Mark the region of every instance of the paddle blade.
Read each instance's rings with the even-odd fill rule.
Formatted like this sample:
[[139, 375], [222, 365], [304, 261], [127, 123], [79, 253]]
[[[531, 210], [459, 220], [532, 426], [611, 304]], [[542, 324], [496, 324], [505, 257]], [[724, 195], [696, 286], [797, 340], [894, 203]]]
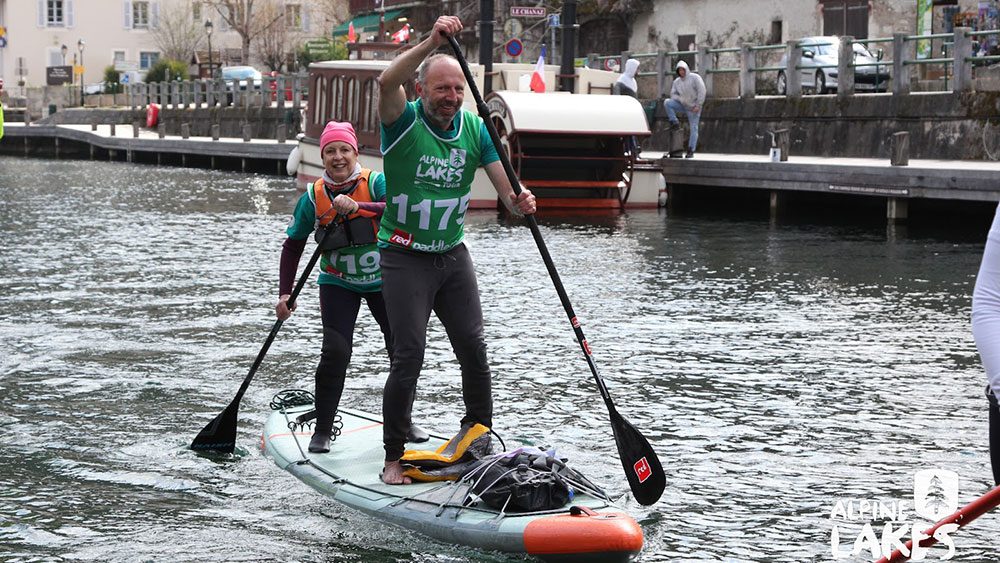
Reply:
[[234, 401], [223, 411], [207, 424], [191, 443], [191, 449], [198, 451], [216, 451], [222, 453], [233, 453], [235, 449], [236, 438], [237, 434], [238, 401]]
[[658, 458], [649, 443], [644, 436], [615, 410], [610, 409], [611, 423], [618, 451], [631, 489], [634, 497], [640, 504], [648, 506], [654, 504], [661, 496], [665, 488], [666, 478]]

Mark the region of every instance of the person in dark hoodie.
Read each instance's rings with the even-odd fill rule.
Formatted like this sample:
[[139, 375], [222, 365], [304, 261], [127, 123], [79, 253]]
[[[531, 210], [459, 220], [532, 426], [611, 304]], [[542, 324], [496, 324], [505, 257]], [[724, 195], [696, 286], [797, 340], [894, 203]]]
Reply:
[[698, 74], [691, 72], [687, 64], [682, 59], [676, 66], [676, 77], [672, 84], [670, 98], [664, 102], [667, 114], [672, 130], [679, 128], [678, 114], [686, 115], [690, 126], [690, 132], [688, 148], [685, 158], [693, 158], [698, 139], [698, 128], [702, 110], [706, 95], [706, 90], [704, 82]]

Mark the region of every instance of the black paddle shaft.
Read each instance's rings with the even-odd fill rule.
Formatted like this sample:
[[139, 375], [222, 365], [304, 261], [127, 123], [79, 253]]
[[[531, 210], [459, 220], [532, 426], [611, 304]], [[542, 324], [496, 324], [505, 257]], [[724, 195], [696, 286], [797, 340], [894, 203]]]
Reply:
[[[529, 214], [525, 219], [561, 302], [609, 412], [615, 439], [626, 475], [635, 498], [642, 504], [651, 505], [657, 501], [665, 488], [665, 477], [660, 462], [645, 437], [618, 413], [592, 355], [590, 347], [551, 257], [534, 216]], [[489, 110], [479, 90], [458, 43], [454, 37], [448, 36], [448, 40], [462, 69], [479, 111], [498, 154], [514, 193], [518, 195], [522, 192], [520, 183], [489, 114]]]
[[[273, 325], [269, 334], [238, 391], [234, 398], [225, 410], [208, 423], [192, 442], [191, 449], [196, 450], [209, 450], [232, 454], [235, 448], [239, 405], [252, 379], [262, 362], [279, 331], [284, 321], [278, 318]], [[289, 309], [294, 306], [296, 299], [310, 276], [311, 272], [322, 253], [322, 242], [329, 233], [327, 228], [318, 242], [317, 246], [286, 303]]]

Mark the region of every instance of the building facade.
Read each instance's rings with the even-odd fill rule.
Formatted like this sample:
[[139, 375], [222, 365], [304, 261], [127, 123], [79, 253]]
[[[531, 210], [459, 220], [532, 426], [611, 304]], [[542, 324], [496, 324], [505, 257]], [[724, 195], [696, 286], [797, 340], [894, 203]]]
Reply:
[[[103, 81], [105, 68], [110, 65], [141, 79], [147, 69], [170, 50], [186, 50], [191, 63], [208, 55], [207, 19], [213, 22], [211, 39], [214, 62], [250, 64], [267, 71], [262, 64], [265, 44], [252, 38], [249, 50], [249, 61], [242, 60], [243, 42], [240, 33], [233, 29], [220, 14], [219, 2], [188, 0], [0, 0], [0, 25], [3, 29], [0, 41], [0, 74], [8, 88], [46, 85], [47, 67], [74, 66], [77, 73], [82, 65], [84, 83], [90, 85]], [[330, 29], [346, 16], [346, 0], [230, 0], [231, 5], [252, 5], [252, 17], [282, 26], [280, 39], [287, 42], [290, 51], [312, 37], [329, 37]], [[74, 75], [74, 83], [79, 83], [80, 75]]]

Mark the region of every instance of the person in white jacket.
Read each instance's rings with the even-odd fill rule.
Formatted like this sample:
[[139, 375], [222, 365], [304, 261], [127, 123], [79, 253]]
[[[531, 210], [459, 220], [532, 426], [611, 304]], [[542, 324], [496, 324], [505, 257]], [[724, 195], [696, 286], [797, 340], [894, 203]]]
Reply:
[[1000, 407], [998, 407], [997, 396], [1000, 392], [1000, 207], [998, 207], [987, 239], [981, 264], [975, 284], [973, 294], [971, 319], [974, 338], [987, 378], [986, 394], [989, 406], [989, 445], [994, 482], [1000, 486]]
[[677, 63], [676, 68], [677, 77], [672, 84], [670, 98], [664, 102], [668, 118], [671, 124], [671, 129], [679, 128], [678, 114], [686, 115], [690, 126], [690, 133], [686, 158], [693, 158], [698, 139], [698, 130], [702, 109], [706, 95], [706, 89], [703, 80], [697, 73], [691, 72], [687, 64], [682, 60]]

